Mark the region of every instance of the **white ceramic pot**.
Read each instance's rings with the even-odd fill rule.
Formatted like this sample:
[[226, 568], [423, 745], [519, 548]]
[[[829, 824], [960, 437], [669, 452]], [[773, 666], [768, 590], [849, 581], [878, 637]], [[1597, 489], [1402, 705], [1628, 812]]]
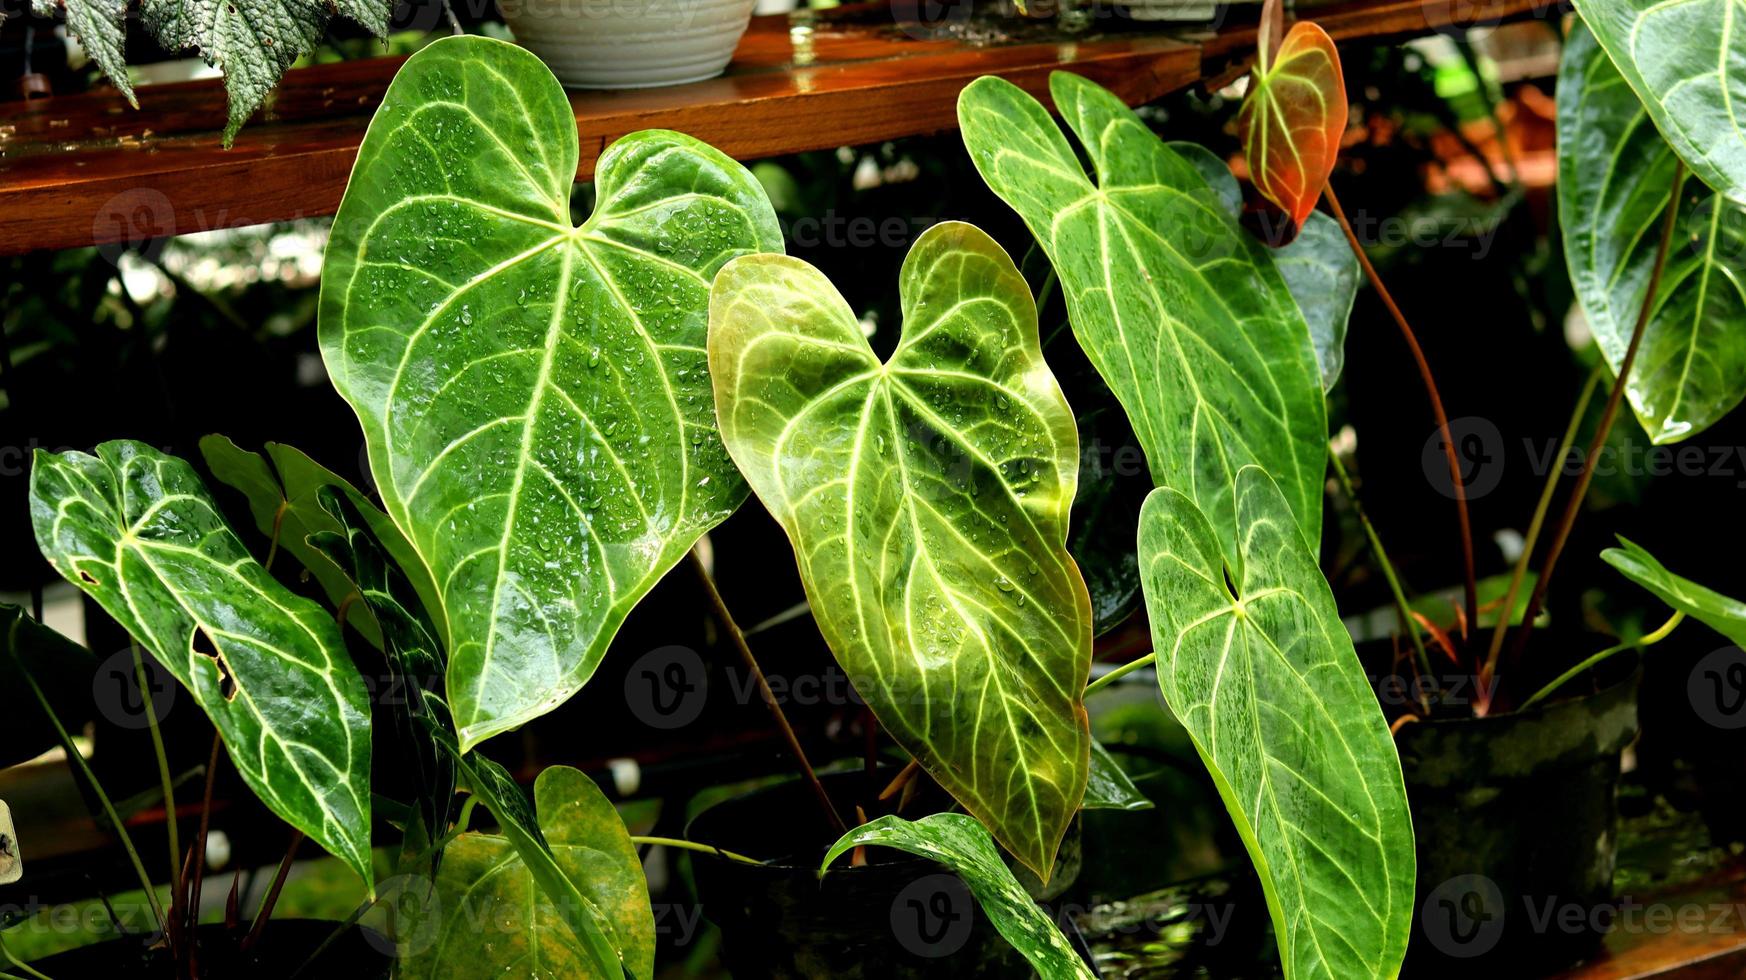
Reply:
[[499, 0], [500, 10], [517, 41], [541, 58], [567, 87], [618, 89], [678, 84], [711, 78], [723, 72], [748, 24], [755, 0]]

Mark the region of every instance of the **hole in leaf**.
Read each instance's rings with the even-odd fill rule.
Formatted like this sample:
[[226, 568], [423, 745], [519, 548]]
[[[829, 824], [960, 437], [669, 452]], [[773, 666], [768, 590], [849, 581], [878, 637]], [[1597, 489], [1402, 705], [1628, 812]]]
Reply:
[[78, 577], [85, 583], [93, 585], [99, 585], [98, 580], [82, 569], [78, 573]]
[[1221, 567], [1226, 588], [1233, 600], [1241, 601], [1241, 593], [1233, 577], [1231, 567], [1226, 563], [1222, 563]]
[[220, 691], [222, 697], [228, 702], [235, 699], [237, 691], [236, 685], [227, 662], [210, 638], [203, 630], [197, 627], [191, 638], [191, 649], [194, 653], [215, 660], [221, 672]]

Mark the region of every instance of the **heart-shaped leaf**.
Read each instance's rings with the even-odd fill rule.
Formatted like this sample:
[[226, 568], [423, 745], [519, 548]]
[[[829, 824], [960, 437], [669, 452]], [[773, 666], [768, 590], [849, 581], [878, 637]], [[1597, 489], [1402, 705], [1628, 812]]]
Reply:
[[[376, 538], [415, 587], [421, 607], [441, 616], [434, 585], [417, 554], [393, 522], [348, 482], [292, 446], [268, 441], [263, 448], [265, 456], [242, 449], [224, 435], [213, 434], [200, 439], [200, 450], [214, 478], [244, 494], [258, 530], [294, 556], [318, 582], [336, 610], [356, 588], [352, 577], [339, 563], [309, 542], [310, 535], [343, 530], [317, 499], [323, 487], [333, 487], [343, 492]], [[367, 605], [353, 608], [348, 619], [371, 644], [381, 648], [381, 633], [371, 608]]]
[[891, 814], [852, 829], [829, 849], [820, 868], [821, 876], [839, 856], [853, 848], [870, 845], [890, 847], [935, 860], [956, 872], [993, 925], [1029, 962], [1043, 980], [1094, 980], [1095, 976], [1047, 914], [1026, 892], [1000, 857], [987, 828], [971, 817], [954, 813], [939, 813], [912, 822]]
[[1620, 536], [1621, 548], [1605, 549], [1601, 554], [1603, 560], [1677, 610], [1682, 611], [1716, 630], [1737, 646], [1746, 648], [1746, 603], [1720, 594], [1671, 572], [1643, 548]]
[[1281, 239], [1288, 242], [1311, 214], [1333, 169], [1349, 114], [1339, 54], [1332, 40], [1317, 24], [1302, 20], [1291, 26], [1275, 53], [1264, 25], [1256, 66], [1237, 123], [1252, 184], [1266, 199], [1280, 208], [1293, 223]]
[[1185, 727], [1209, 769], [1263, 883], [1287, 980], [1396, 976], [1412, 924], [1415, 868], [1414, 842], [1399, 762], [1378, 702], [1361, 669], [1329, 588], [1281, 493], [1263, 470], [1247, 466], [1237, 473], [1237, 512], [1243, 563], [1229, 568], [1215, 530], [1191, 498], [1170, 488], [1155, 489], [1143, 509], [1139, 545], [1162, 694]]
[[[1679, 161], [1594, 35], [1577, 22], [1566, 40], [1558, 84], [1559, 216], [1572, 283], [1598, 345], [1615, 373], [1623, 361], [1652, 275], [1663, 217], [1673, 197], [1673, 173]], [[1710, 426], [1746, 398], [1746, 211], [1687, 175], [1679, 193], [1676, 231], [1626, 392], [1641, 425], [1655, 443], [1677, 442]]]
[[373, 474], [387, 509], [434, 575], [448, 624], [448, 689], [463, 749], [543, 714], [575, 693], [591, 675], [626, 614], [699, 537], [738, 507], [747, 492], [716, 436], [705, 351], [708, 285], [717, 268], [739, 254], [782, 247], [777, 221], [757, 181], [739, 164], [692, 138], [660, 130], [631, 134], [606, 149], [596, 169], [598, 206], [583, 226], [572, 226], [568, 204], [578, 160], [577, 125], [563, 89], [538, 58], [512, 45], [476, 36], [439, 40], [409, 60], [394, 80], [366, 136], [328, 247], [321, 295], [320, 338], [328, 372], [363, 422]]
[[823, 275], [802, 261], [781, 256], [744, 257], [723, 268], [712, 290], [709, 350], [723, 438], [747, 480], [790, 537], [816, 622], [855, 686], [889, 732], [1020, 860], [1047, 881], [1057, 847], [1085, 791], [1090, 737], [1082, 696], [1090, 666], [1090, 597], [1064, 542], [1079, 460], [1074, 418], [1042, 357], [1031, 293], [1006, 253], [974, 225], [942, 223], [922, 234], [903, 263], [899, 286], [904, 330], [896, 350], [883, 365], [868, 346], [853, 311]]
[[[548, 980], [576, 977], [618, 977], [621, 971], [604, 973], [572, 931], [554, 899], [545, 893], [511, 837], [465, 832], [446, 845], [444, 859], [429, 894], [414, 897], [396, 923], [402, 977], [426, 980], [510, 975]], [[651, 977], [655, 948], [655, 927], [645, 878], [634, 846], [614, 807], [583, 772], [557, 765], [542, 772], [534, 784], [538, 822], [556, 866], [604, 916], [631, 977]], [[482, 942], [481, 928], [488, 929], [490, 940]]]
[[370, 719], [365, 687], [331, 617], [314, 602], [290, 593], [250, 555], [225, 522], [191, 465], [136, 442], [118, 441], [99, 445], [95, 454], [37, 452], [30, 481], [31, 513], [39, 548], [61, 575], [88, 593], [190, 691], [215, 724], [240, 774], [268, 808], [370, 880]]
[[1737, 205], [1746, 205], [1746, 128], [1742, 127], [1738, 107], [1746, 104], [1746, 24], [1739, 23], [1746, 14], [1735, 0], [1578, 0], [1576, 8], [1680, 158], [1704, 183]]
[[1319, 372], [1307, 325], [1266, 247], [1245, 232], [1194, 164], [1161, 142], [1117, 97], [1083, 78], [1058, 72], [1050, 77], [1054, 101], [1092, 159], [1099, 182], [1087, 180], [1071, 147], [1041, 104], [1008, 81], [980, 78], [961, 93], [958, 115], [971, 156], [990, 187], [1019, 212], [1058, 272], [1077, 339], [1127, 411], [1156, 482], [1191, 493], [1235, 552], [1234, 475], [1241, 466], [1254, 463], [1276, 475], [1308, 540], [1320, 540], [1327, 426]]

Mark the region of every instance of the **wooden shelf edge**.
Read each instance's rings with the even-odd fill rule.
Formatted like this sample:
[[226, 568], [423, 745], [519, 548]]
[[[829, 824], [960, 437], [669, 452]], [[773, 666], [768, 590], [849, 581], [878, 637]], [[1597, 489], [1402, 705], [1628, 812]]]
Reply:
[[[384, 58], [294, 70], [280, 85], [267, 118], [251, 123], [231, 150], [220, 149], [211, 121], [223, 118], [220, 83], [204, 81], [141, 88], [137, 113], [113, 93], [90, 93], [30, 104], [0, 103], [0, 254], [150, 240], [159, 237], [327, 215], [336, 211], [368, 121], [402, 59]], [[818, 62], [792, 67], [788, 17], [756, 18], [727, 76], [690, 85], [621, 93], [572, 92], [581, 140], [580, 180], [590, 178], [597, 156], [616, 138], [643, 128], [680, 129], [744, 160], [956, 129], [956, 94], [977, 76], [1000, 75], [1045, 100], [1049, 73], [1072, 69], [1110, 88], [1131, 105], [1143, 103], [1209, 78], [1228, 75], [1254, 45], [1254, 23], [1227, 23], [1210, 30], [1179, 26], [1171, 33], [1116, 32], [1079, 39], [1028, 40], [978, 47], [870, 21], [820, 22]], [[1558, 0], [1386, 0], [1313, 8], [1313, 16], [1339, 40], [1409, 34], [1559, 12]]]

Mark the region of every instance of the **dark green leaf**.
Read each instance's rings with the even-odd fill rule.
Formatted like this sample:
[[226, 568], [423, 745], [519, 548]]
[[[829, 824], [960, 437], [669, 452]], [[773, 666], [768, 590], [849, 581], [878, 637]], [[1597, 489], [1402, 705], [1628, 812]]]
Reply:
[[1619, 540], [1623, 547], [1603, 550], [1601, 556], [1607, 563], [1675, 609], [1684, 612], [1714, 629], [1739, 647], [1746, 648], [1746, 603], [1720, 594], [1672, 573], [1644, 549], [1621, 536]]
[[1090, 773], [1081, 809], [1113, 809], [1134, 811], [1151, 809], [1154, 805], [1138, 789], [1117, 762], [1100, 743], [1094, 740], [1091, 745]]
[[[308, 541], [310, 535], [320, 532], [336, 533], [343, 529], [318, 502], [317, 494], [324, 486], [341, 489], [375, 538], [411, 580], [421, 607], [439, 617], [441, 612], [428, 572], [405, 538], [386, 515], [367, 501], [352, 485], [295, 448], [271, 441], [264, 446], [267, 457], [238, 448], [228, 437], [213, 434], [199, 441], [202, 454], [215, 479], [245, 494], [258, 530], [271, 539], [276, 533], [279, 547], [291, 553], [316, 579], [336, 609], [354, 589], [353, 577], [337, 562]], [[347, 619], [375, 646], [381, 647], [381, 634], [371, 607], [352, 610]], [[442, 635], [438, 618], [438, 637]]]
[[1576, 7], [1673, 148], [1704, 183], [1738, 205], [1746, 205], [1746, 133], [1739, 122], [1738, 107], [1746, 104], [1746, 26], [1738, 23], [1743, 14], [1738, 0], [1578, 0]]
[[1315, 977], [1338, 979], [1397, 976], [1413, 920], [1414, 842], [1399, 762], [1378, 702], [1362, 671], [1324, 578], [1282, 495], [1263, 470], [1247, 466], [1237, 474], [1237, 515], [1243, 563], [1229, 570], [1215, 530], [1190, 497], [1165, 487], [1152, 492], [1141, 518], [1140, 551], [1162, 692], [1206, 763], [1262, 880], [1287, 980]]
[[335, 622], [313, 602], [290, 593], [252, 557], [226, 524], [190, 465], [138, 442], [102, 443], [95, 454], [36, 452], [31, 481], [31, 510], [38, 546], [60, 574], [91, 595], [186, 687], [211, 717], [243, 779], [270, 809], [370, 880], [370, 713], [363, 682], [345, 649]]
[[578, 228], [568, 213], [579, 152], [574, 112], [560, 84], [535, 56], [505, 42], [467, 36], [440, 40], [411, 58], [395, 78], [365, 139], [326, 253], [319, 336], [330, 377], [361, 418], [383, 504], [431, 570], [448, 624], [449, 696], [464, 748], [541, 715], [574, 694], [592, 674], [626, 614], [699, 537], [738, 507], [747, 493], [715, 432], [705, 349], [708, 281], [722, 264], [740, 253], [781, 249], [781, 232], [759, 185], [743, 167], [697, 140], [661, 130], [631, 134], [610, 146], [597, 163], [596, 212]]
[[452, 731], [452, 721], [441, 698], [428, 693], [440, 690], [445, 667], [436, 630], [417, 603], [412, 586], [399, 565], [389, 562], [369, 518], [340, 486], [320, 486], [311, 505], [338, 530], [320, 530], [309, 537], [309, 545], [354, 583], [362, 606], [373, 612], [381, 626], [390, 682], [382, 703], [402, 731], [407, 782], [416, 796], [414, 815], [422, 822], [416, 829], [408, 827], [402, 850], [404, 855], [443, 835], [449, 826], [456, 780], [452, 758], [430, 734], [434, 731]]
[[88, 650], [32, 619], [18, 606], [0, 604], [0, 645], [6, 654], [0, 657], [0, 689], [13, 693], [8, 710], [0, 715], [0, 769], [32, 759], [59, 744], [58, 736], [30, 692], [23, 674], [28, 672], [65, 726], [75, 731], [92, 715], [96, 660]]
[[1193, 163], [1163, 144], [1116, 96], [1077, 76], [1057, 72], [1050, 80], [1053, 99], [1096, 167], [1098, 183], [1088, 179], [1058, 126], [1038, 102], [1004, 79], [982, 78], [963, 90], [958, 113], [970, 154], [990, 187], [1019, 212], [1057, 269], [1078, 340], [1122, 403], [1147, 455], [1155, 483], [1191, 491], [1235, 553], [1234, 480], [1240, 466], [1255, 463], [1278, 475], [1296, 517], [1311, 542], [1319, 542], [1327, 431], [1320, 377], [1308, 327], [1266, 248], [1241, 228]]
[[[546, 980], [602, 975], [588, 948], [578, 941], [551, 897], [542, 890], [511, 837], [466, 832], [449, 843], [431, 895], [395, 924], [402, 948], [401, 975], [411, 980], [472, 980], [479, 977], [511, 975]], [[625, 969], [636, 978], [652, 976], [656, 933], [647, 887], [636, 850], [614, 807], [586, 775], [569, 767], [551, 767], [534, 783], [538, 819], [555, 865], [603, 915], [610, 926], [609, 938], [622, 953]]]
[[975, 226], [948, 221], [920, 236], [899, 273], [904, 332], [896, 350], [883, 365], [868, 346], [852, 309], [818, 270], [786, 255], [736, 259], [717, 277], [712, 294], [709, 349], [723, 438], [752, 487], [791, 538], [816, 622], [856, 687], [891, 735], [1025, 864], [1045, 879], [1085, 788], [1090, 737], [1081, 697], [1089, 671], [1091, 635], [1088, 591], [1064, 543], [1079, 461], [1074, 419], [1042, 356], [1031, 292], [1005, 252]]
[[[1621, 366], [1648, 289], [1678, 159], [1610, 58], [1579, 21], [1567, 38], [1558, 83], [1559, 216], [1571, 278], [1589, 326], [1613, 371]], [[1681, 184], [1675, 235], [1626, 392], [1642, 426], [1655, 443], [1673, 443], [1707, 428], [1746, 398], [1746, 207], [1732, 203], [1688, 174]]]
[[1031, 963], [1043, 980], [1094, 980], [1095, 976], [1048, 916], [1028, 895], [1002, 860], [986, 827], [964, 814], [942, 813], [911, 822], [890, 814], [848, 831], [827, 853], [821, 866], [821, 876], [840, 855], [856, 847], [868, 845], [891, 847], [940, 862], [958, 874], [997, 930]]
[[[1360, 266], [1335, 218], [1318, 211], [1311, 211], [1293, 241], [1272, 250], [1274, 262], [1310, 330], [1321, 375], [1323, 392], [1331, 390], [1343, 367], [1345, 337], [1361, 274]], [[1243, 204], [1241, 187], [1225, 162], [1200, 144], [1173, 141], [1165, 144], [1195, 167], [1234, 217], [1240, 217]]]

